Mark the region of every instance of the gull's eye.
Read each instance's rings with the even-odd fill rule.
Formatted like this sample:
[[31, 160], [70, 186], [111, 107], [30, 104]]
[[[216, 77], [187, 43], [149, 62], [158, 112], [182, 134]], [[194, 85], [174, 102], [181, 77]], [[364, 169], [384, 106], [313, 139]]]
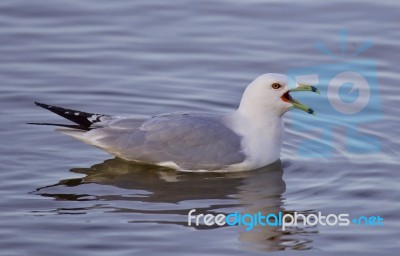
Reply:
[[273, 83], [272, 86], [273, 89], [280, 89], [282, 87], [281, 84], [277, 83]]

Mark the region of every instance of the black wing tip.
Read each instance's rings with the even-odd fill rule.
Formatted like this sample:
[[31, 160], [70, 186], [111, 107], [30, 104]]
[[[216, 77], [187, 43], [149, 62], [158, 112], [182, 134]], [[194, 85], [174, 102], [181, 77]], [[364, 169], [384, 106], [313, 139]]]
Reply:
[[30, 122], [25, 124], [32, 125], [57, 125], [59, 124], [47, 123], [42, 123]]
[[66, 128], [81, 130], [86, 131], [92, 130], [88, 127], [87, 127], [80, 125], [71, 125], [65, 124], [47, 123], [25, 123], [29, 125], [33, 125], [50, 126], [54, 126]]
[[36, 102], [33, 103], [37, 106], [41, 106], [40, 107], [48, 109], [53, 107], [53, 106], [46, 104], [34, 101]]
[[[108, 117], [108, 115], [100, 114], [95, 114], [76, 110], [59, 107], [42, 103], [35, 101], [34, 100], [34, 104], [45, 109], [50, 111], [75, 123], [80, 127], [79, 130], [83, 127], [88, 130], [92, 128], [89, 127], [94, 123], [100, 122], [101, 121], [100, 117]], [[33, 123], [37, 125], [42, 123]]]

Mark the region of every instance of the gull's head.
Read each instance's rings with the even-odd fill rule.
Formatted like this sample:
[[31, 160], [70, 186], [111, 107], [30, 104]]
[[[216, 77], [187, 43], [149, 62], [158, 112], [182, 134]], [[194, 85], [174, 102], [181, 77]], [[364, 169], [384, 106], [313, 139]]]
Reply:
[[267, 73], [256, 78], [253, 82], [249, 84], [244, 93], [240, 104], [239, 111], [256, 114], [257, 113], [281, 116], [290, 109], [296, 108], [304, 111], [310, 114], [314, 114], [314, 110], [294, 99], [290, 94], [291, 92], [302, 91], [309, 91], [319, 93], [318, 89], [313, 86], [301, 84], [297, 84], [296, 88], [290, 89], [288, 85], [288, 79], [285, 75], [273, 73]]

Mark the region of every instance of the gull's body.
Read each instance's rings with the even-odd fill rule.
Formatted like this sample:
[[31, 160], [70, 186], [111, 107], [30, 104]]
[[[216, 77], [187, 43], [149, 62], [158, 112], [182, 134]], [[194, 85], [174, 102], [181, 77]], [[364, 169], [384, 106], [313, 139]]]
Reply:
[[[284, 129], [282, 115], [296, 104], [300, 104], [288, 95], [287, 80], [285, 76], [277, 74], [265, 74], [254, 80], [245, 90], [239, 108], [229, 113], [223, 114], [195, 113], [176, 113], [159, 115], [148, 118], [128, 117], [120, 117], [88, 113], [37, 103], [36, 104], [60, 115], [78, 124], [76, 125], [57, 125], [63, 127], [59, 131], [86, 143], [100, 148], [122, 159], [142, 162], [170, 167], [185, 171], [238, 171], [255, 169], [279, 160]], [[310, 113], [314, 112], [310, 109], [306, 110]], [[272, 89], [278, 85], [282, 87]], [[310, 87], [314, 91], [315, 87]]]

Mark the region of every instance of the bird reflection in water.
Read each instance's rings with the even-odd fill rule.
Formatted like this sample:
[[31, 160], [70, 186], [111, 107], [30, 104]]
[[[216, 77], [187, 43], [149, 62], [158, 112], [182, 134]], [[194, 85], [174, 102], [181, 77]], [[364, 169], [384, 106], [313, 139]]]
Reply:
[[284, 210], [282, 195], [286, 189], [281, 161], [253, 171], [228, 173], [192, 173], [178, 172], [167, 168], [144, 164], [131, 162], [115, 158], [104, 161], [89, 168], [73, 168], [71, 172], [86, 175], [80, 178], [61, 180], [56, 184], [39, 188], [32, 193], [62, 201], [96, 202], [88, 207], [60, 208], [55, 211], [60, 214], [85, 214], [96, 208], [102, 208], [106, 211], [121, 214], [131, 214], [128, 223], [147, 223], [172, 224], [199, 229], [229, 228], [238, 234], [238, 238], [246, 248], [265, 251], [288, 250], [304, 250], [312, 248], [310, 235], [317, 233], [316, 227], [293, 227], [282, 231], [280, 227], [262, 226], [255, 226], [251, 231], [246, 231], [244, 226], [239, 227], [195, 225], [188, 226], [187, 215], [191, 209], [196, 209], [196, 215], [211, 213], [215, 215], [219, 213], [227, 214], [237, 212], [255, 214], [259, 211], [265, 216], [271, 213], [290, 213], [294, 211]]

